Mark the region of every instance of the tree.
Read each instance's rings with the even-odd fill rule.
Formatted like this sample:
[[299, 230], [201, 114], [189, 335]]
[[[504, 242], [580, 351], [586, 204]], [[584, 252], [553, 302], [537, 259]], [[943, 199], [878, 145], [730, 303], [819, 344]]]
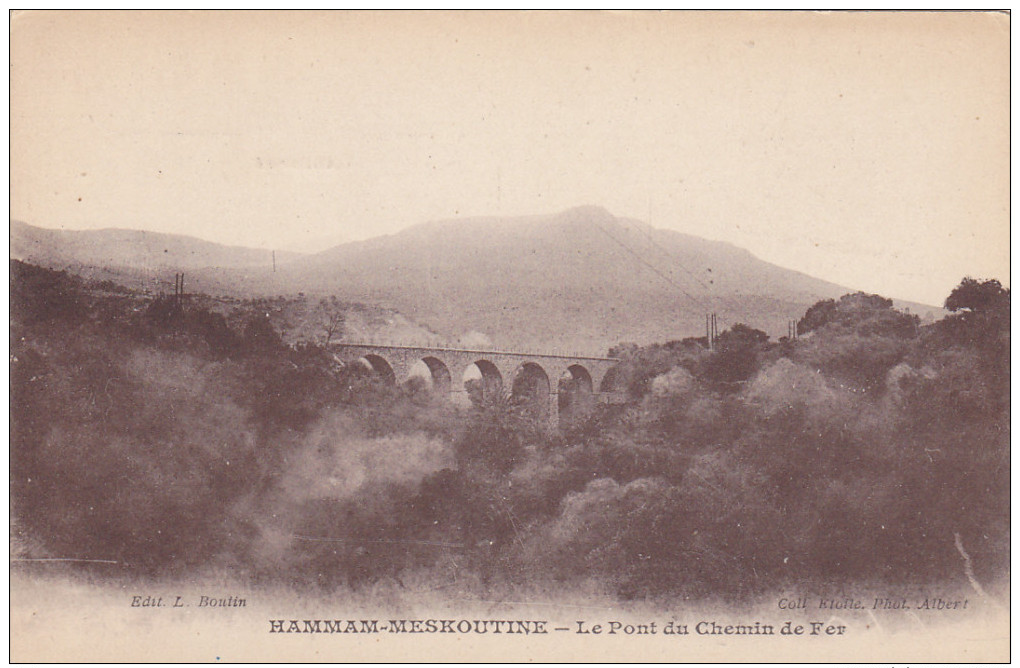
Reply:
[[718, 345], [725, 348], [732, 345], [755, 344], [763, 344], [767, 342], [769, 337], [766, 332], [751, 327], [742, 323], [736, 323], [729, 329], [721, 333], [718, 338]]
[[797, 330], [800, 334], [806, 334], [819, 328], [834, 320], [836, 315], [836, 302], [832, 299], [828, 299], [817, 302], [809, 308], [803, 317], [798, 321]]
[[965, 277], [958, 286], [954, 288], [945, 301], [945, 308], [950, 311], [955, 312], [963, 310], [975, 313], [982, 313], [1004, 309], [1008, 312], [1010, 301], [1010, 289], [1002, 287], [1000, 282], [995, 279], [979, 281], [970, 277]]
[[835, 325], [864, 336], [877, 335], [911, 338], [916, 334], [919, 317], [895, 310], [892, 300], [876, 294], [870, 294], [859, 291], [844, 295], [837, 301], [830, 299], [820, 301], [810, 307], [798, 324], [798, 331], [802, 334], [818, 330], [829, 325]]
[[938, 329], [948, 343], [969, 346], [975, 346], [984, 352], [983, 362], [1008, 384], [1010, 325], [1010, 289], [1002, 287], [999, 281], [995, 279], [980, 281], [966, 276], [945, 300], [945, 307], [954, 313], [938, 323]]
[[715, 352], [708, 360], [705, 368], [706, 376], [711, 380], [724, 383], [733, 383], [745, 381], [758, 370], [758, 354], [769, 338], [766, 333], [741, 323], [738, 323], [720, 334]]
[[268, 312], [264, 315], [258, 314], [252, 314], [245, 323], [244, 338], [247, 344], [253, 349], [259, 350], [278, 349], [283, 347], [282, 337], [275, 329], [272, 324]]
[[319, 304], [324, 313], [325, 322], [324, 327], [325, 339], [323, 344], [328, 346], [334, 336], [339, 337], [343, 335], [346, 318], [346, 314], [342, 306], [336, 296], [332, 295], [328, 300], [325, 298], [321, 299]]
[[481, 464], [497, 474], [507, 474], [522, 457], [526, 441], [537, 437], [537, 423], [516, 409], [506, 392], [491, 396], [483, 396], [467, 426], [453, 444], [459, 468], [464, 469], [474, 463]]
[[871, 311], [892, 309], [893, 304], [892, 300], [876, 294], [869, 294], [862, 291], [857, 292], [844, 295], [840, 298], [838, 305], [838, 310], [842, 313], [866, 313]]

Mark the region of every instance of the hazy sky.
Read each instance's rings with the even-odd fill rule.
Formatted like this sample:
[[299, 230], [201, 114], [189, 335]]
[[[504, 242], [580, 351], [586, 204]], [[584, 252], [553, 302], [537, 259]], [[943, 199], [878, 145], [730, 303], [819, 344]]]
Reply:
[[282, 248], [388, 234], [415, 223], [449, 217], [550, 213], [581, 204], [600, 204], [615, 214], [745, 247], [763, 259], [857, 288], [937, 304], [965, 274], [1009, 280], [1009, 21], [1003, 14], [735, 13], [79, 13], [35, 12], [12, 19], [12, 218], [49, 228], [125, 227], [183, 233], [232, 244]]

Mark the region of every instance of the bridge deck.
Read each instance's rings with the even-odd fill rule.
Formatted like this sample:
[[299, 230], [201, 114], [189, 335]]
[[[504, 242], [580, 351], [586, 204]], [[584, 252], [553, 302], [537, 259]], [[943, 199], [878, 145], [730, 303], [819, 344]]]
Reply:
[[[585, 402], [618, 403], [619, 392], [607, 382], [611, 371], [621, 361], [617, 358], [544, 351], [501, 350], [494, 348], [423, 345], [346, 341], [329, 345], [340, 363], [360, 358], [376, 373], [392, 383], [402, 383], [411, 377], [415, 367], [424, 366], [424, 371], [431, 376], [433, 389], [455, 396], [467, 394], [469, 370], [473, 367], [482, 383], [482, 392], [510, 392], [512, 396], [517, 396], [519, 380], [526, 384], [522, 390], [554, 424], [558, 422], [562, 398], [567, 397], [569, 412], [586, 411]], [[559, 386], [562, 380], [576, 381], [566, 394], [560, 397]]]
[[330, 344], [330, 347], [350, 347], [399, 350], [409, 351], [416, 350], [487, 355], [498, 355], [520, 357], [609, 362], [619, 362], [620, 358], [594, 356], [581, 354], [559, 353], [513, 350], [501, 350], [493, 348], [462, 348], [431, 345], [415, 345], [389, 344], [366, 342], [344, 341]]

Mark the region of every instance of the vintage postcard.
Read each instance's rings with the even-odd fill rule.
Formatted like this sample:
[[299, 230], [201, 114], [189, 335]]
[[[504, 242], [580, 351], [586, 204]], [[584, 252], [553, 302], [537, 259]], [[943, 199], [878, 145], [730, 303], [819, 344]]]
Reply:
[[1010, 660], [1010, 492], [1009, 13], [999, 12], [395, 12], [17, 11], [10, 13], [10, 657], [17, 662], [641, 661], [646, 662], [1001, 662]]

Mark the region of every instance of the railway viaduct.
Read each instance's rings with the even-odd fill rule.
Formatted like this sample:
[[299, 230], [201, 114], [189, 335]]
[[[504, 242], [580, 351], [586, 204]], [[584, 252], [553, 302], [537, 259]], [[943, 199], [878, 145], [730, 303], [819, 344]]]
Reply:
[[[505, 392], [516, 404], [528, 406], [536, 415], [549, 420], [552, 425], [565, 424], [586, 414], [595, 402], [618, 403], [623, 398], [612, 386], [613, 376], [611, 372], [619, 360], [614, 358], [476, 349], [343, 342], [329, 345], [334, 357], [344, 365], [359, 364], [391, 384], [403, 383], [411, 378], [414, 369], [427, 369], [433, 391], [450, 396], [452, 400], [464, 402], [469, 391], [480, 392], [487, 398]], [[466, 372], [474, 364], [478, 377], [472, 388]]]

